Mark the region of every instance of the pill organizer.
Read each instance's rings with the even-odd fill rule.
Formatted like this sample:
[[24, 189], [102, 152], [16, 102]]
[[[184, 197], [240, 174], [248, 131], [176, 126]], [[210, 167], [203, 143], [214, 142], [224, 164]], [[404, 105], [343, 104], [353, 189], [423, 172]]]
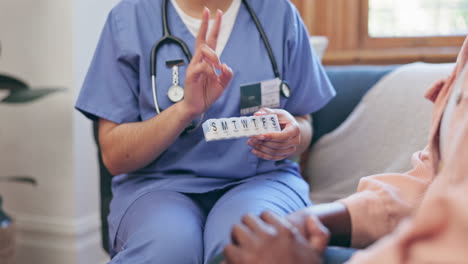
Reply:
[[237, 117], [216, 119], [210, 119], [204, 122], [202, 126], [206, 142], [207, 141], [222, 140], [253, 136], [271, 132], [280, 132], [281, 130], [277, 116], [278, 115], [272, 114], [270, 115]]

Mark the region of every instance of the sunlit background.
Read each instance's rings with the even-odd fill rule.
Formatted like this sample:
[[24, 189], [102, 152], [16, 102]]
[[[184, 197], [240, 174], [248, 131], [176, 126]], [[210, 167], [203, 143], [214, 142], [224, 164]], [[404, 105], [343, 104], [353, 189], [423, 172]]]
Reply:
[[[121, 0], [0, 0], [0, 76], [9, 76], [24, 81], [33, 89], [45, 87], [57, 87], [65, 89], [29, 104], [0, 104], [0, 176], [32, 176], [39, 182], [35, 187], [16, 184], [0, 183], [0, 195], [3, 199], [3, 209], [13, 218], [16, 228], [16, 264], [106, 264], [110, 259], [101, 247], [101, 226], [100, 173], [96, 145], [91, 124], [85, 117], [74, 110], [73, 106], [91, 61], [101, 30], [111, 8]], [[430, 109], [423, 111], [415, 104], [416, 98], [422, 99], [426, 88], [436, 78], [449, 76], [449, 63], [453, 63], [468, 32], [468, 0], [290, 0], [297, 6], [309, 31], [314, 52], [326, 67], [344, 67], [339, 69], [341, 73], [350, 68], [343, 84], [354, 86], [359, 95], [363, 92], [363, 78], [375, 79], [372, 74], [380, 74], [389, 67], [419, 65], [424, 68], [397, 80], [407, 83], [413, 94], [406, 91], [407, 86], [395, 85], [385, 92], [399, 93], [388, 98], [378, 95], [385, 103], [372, 103], [396, 111], [387, 111], [399, 126], [409, 130], [411, 137], [425, 140], [428, 128], [422, 128], [419, 137], [412, 129], [417, 121], [429, 125], [421, 115], [430, 113]], [[358, 127], [349, 135], [350, 145], [336, 141], [338, 151], [325, 152], [344, 159], [310, 163], [324, 168], [322, 178], [318, 178], [319, 172], [315, 171], [313, 189], [336, 196], [332, 199], [344, 197], [343, 192], [329, 192], [328, 187], [338, 188], [336, 183], [349, 183], [361, 176], [383, 171], [374, 167], [364, 168], [363, 162], [349, 161], [349, 153], [354, 153], [359, 140], [353, 137], [362, 131], [365, 152], [359, 151], [363, 160], [375, 159], [380, 151], [367, 147], [386, 148], [394, 147], [398, 154], [396, 160], [408, 161], [414, 148], [407, 152], [408, 159], [401, 155], [401, 145], [409, 146], [406, 137], [388, 132], [394, 124], [369, 111], [369, 115], [376, 116], [375, 120], [366, 121], [370, 128], [360, 125], [353, 126], [346, 123], [348, 128]], [[380, 65], [367, 68], [367, 75], [353, 69], [358, 64]], [[354, 98], [351, 88], [346, 87], [346, 104], [339, 102], [340, 109]], [[383, 131], [384, 138], [367, 136], [371, 128]], [[409, 105], [417, 107], [417, 115], [400, 113]], [[396, 162], [387, 167], [389, 158], [381, 159], [382, 166], [395, 172]], [[353, 179], [348, 168], [338, 164], [357, 165]], [[346, 175], [346, 179], [330, 183], [333, 175]], [[0, 89], [0, 100], [10, 95], [10, 91]], [[396, 144], [388, 138], [392, 136], [406, 139]], [[0, 246], [0, 264], [8, 263], [2, 255]], [[410, 120], [408, 126], [401, 122], [403, 118]], [[389, 103], [403, 103], [392, 108]], [[351, 152], [344, 151], [344, 146], [350, 147]], [[420, 61], [436, 64], [428, 66]], [[375, 140], [375, 144], [369, 143], [369, 139]]]
[[468, 32], [468, 0], [369, 0], [369, 33], [371, 37], [393, 37], [438, 36], [466, 35]]

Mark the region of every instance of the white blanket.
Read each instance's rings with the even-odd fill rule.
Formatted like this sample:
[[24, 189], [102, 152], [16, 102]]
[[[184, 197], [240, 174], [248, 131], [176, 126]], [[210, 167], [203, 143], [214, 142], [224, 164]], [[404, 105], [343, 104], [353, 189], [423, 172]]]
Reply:
[[305, 172], [310, 181], [311, 189], [311, 198], [314, 203], [328, 202], [345, 197], [355, 192], [360, 178], [366, 176], [379, 173], [394, 172], [404, 172], [411, 168], [410, 160], [412, 153], [422, 149], [427, 144], [428, 132], [430, 128], [432, 104], [424, 98], [425, 91], [436, 81], [449, 75], [455, 64], [436, 64], [414, 63], [400, 67], [380, 80], [365, 96], [347, 120], [339, 127], [330, 133], [325, 135], [314, 145], [308, 160]]

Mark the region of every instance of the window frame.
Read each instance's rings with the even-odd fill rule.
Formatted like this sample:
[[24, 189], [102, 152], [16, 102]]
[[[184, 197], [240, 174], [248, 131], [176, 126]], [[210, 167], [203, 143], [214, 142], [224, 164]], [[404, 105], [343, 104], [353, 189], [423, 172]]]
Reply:
[[329, 45], [323, 59], [324, 64], [392, 64], [407, 63], [416, 61], [435, 62], [454, 62], [466, 36], [398, 37], [393, 38], [369, 36], [368, 30], [369, 0], [291, 0], [298, 8], [311, 35], [321, 35], [329, 37]]
[[361, 27], [361, 47], [366, 49], [379, 48], [398, 48], [421, 47], [452, 47], [461, 46], [465, 38], [464, 36], [434, 36], [412, 37], [371, 37], [368, 30], [369, 28], [369, 0], [360, 0]]

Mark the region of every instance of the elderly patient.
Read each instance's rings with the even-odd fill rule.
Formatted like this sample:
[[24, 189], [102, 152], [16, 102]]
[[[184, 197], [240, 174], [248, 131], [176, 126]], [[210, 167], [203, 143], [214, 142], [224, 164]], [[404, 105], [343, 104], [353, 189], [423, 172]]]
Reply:
[[415, 153], [413, 157], [413, 170], [403, 174], [384, 174], [365, 177], [360, 182], [357, 193], [334, 203], [309, 207], [283, 218], [264, 212], [260, 217], [252, 216], [245, 216], [242, 223], [234, 227], [232, 234], [233, 242], [225, 248], [226, 263], [319, 263], [330, 238], [332, 243], [341, 240], [341, 246], [348, 244], [355, 248], [362, 248], [373, 245], [364, 250], [359, 251], [351, 258], [350, 263], [465, 263], [468, 259], [468, 91], [468, 37], [459, 55], [454, 71], [449, 77], [438, 82], [427, 91], [426, 98], [434, 102], [434, 108], [428, 146], [422, 151]]

